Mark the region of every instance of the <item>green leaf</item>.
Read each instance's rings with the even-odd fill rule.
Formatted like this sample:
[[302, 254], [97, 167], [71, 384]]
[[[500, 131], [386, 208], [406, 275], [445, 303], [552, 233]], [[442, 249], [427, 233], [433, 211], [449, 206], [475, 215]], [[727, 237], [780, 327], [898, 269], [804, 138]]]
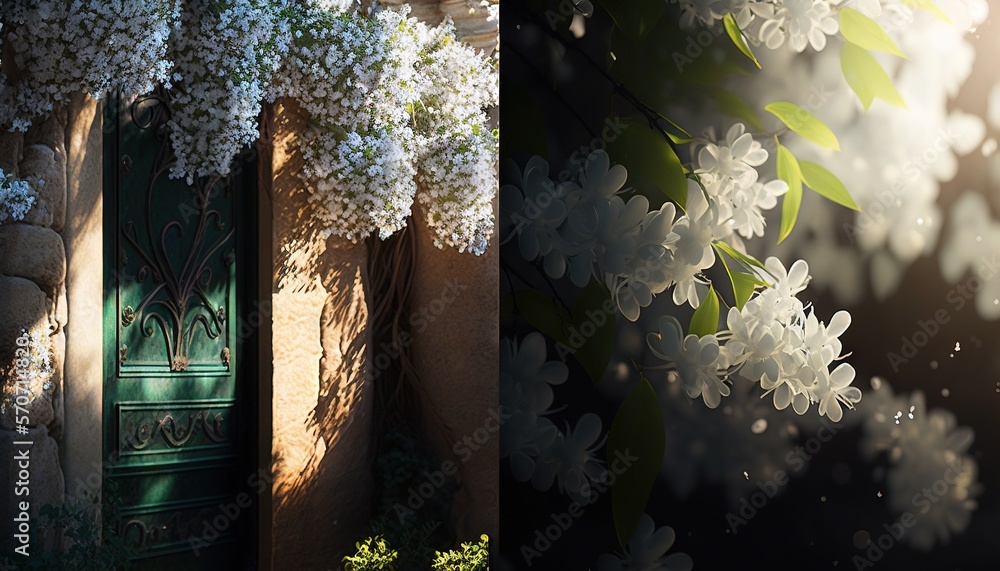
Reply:
[[688, 334], [698, 335], [700, 337], [707, 335], [714, 334], [718, 329], [720, 306], [718, 296], [713, 286], [710, 286], [709, 292], [694, 313], [689, 326]]
[[802, 195], [802, 174], [797, 160], [787, 148], [778, 143], [777, 158], [777, 176], [788, 184], [789, 188], [783, 199], [782, 206], [782, 219], [779, 234], [778, 243], [782, 242], [790, 233], [794, 227], [800, 207]]
[[564, 310], [560, 307], [548, 296], [539, 291], [532, 289], [526, 289], [514, 292], [513, 297], [515, 312], [525, 318], [526, 321], [540, 332], [563, 345], [570, 345], [569, 334], [564, 324], [571, 320]]
[[649, 127], [648, 123], [643, 120], [626, 118], [620, 121], [622, 132], [616, 139], [608, 143], [608, 153], [615, 162], [627, 165], [630, 183], [641, 191], [647, 188], [655, 188], [669, 199], [683, 207], [686, 202], [687, 192], [687, 180], [679, 158], [661, 133]]
[[616, 478], [611, 488], [613, 520], [620, 545], [625, 548], [635, 531], [644, 512], [652, 489], [660, 469], [665, 447], [664, 419], [655, 391], [647, 379], [643, 377], [621, 404], [612, 423], [607, 445], [607, 457], [609, 465], [628, 465], [621, 473], [616, 473]]
[[611, 17], [617, 27], [622, 30], [630, 41], [637, 42], [650, 32], [662, 16], [666, 3], [661, 0], [596, 0]]
[[815, 162], [807, 161], [799, 161], [802, 179], [807, 186], [828, 199], [836, 203], [856, 211], [861, 210], [849, 193], [843, 183], [831, 172]]
[[851, 88], [858, 96], [867, 111], [876, 97], [898, 107], [907, 108], [894, 86], [890, 77], [874, 58], [865, 50], [851, 43], [845, 43], [841, 50], [841, 65], [844, 76]]
[[736, 304], [737, 309], [742, 310], [746, 303], [750, 298], [757, 287], [763, 287], [768, 286], [757, 276], [751, 273], [735, 271], [731, 274], [730, 278], [733, 285]]
[[856, 10], [845, 7], [840, 9], [840, 30], [846, 40], [864, 49], [880, 51], [908, 59], [878, 23]]
[[616, 314], [615, 307], [607, 287], [594, 278], [581, 292], [573, 308], [573, 323], [568, 333], [569, 349], [588, 373], [595, 384], [599, 382], [606, 370], [614, 348], [616, 339]]
[[712, 244], [718, 250], [720, 250], [749, 268], [754, 267], [767, 271], [763, 263], [752, 256], [740, 252], [729, 244], [723, 241], [717, 241]]
[[750, 273], [731, 269], [730, 265], [725, 256], [721, 255], [722, 250], [716, 244], [712, 244], [720, 254], [719, 256], [722, 261], [730, 280], [732, 286], [735, 301], [734, 305], [737, 309], [742, 310], [745, 304], [758, 286], [767, 286], [757, 275]]
[[764, 129], [759, 118], [751, 106], [744, 99], [734, 92], [722, 89], [714, 89], [709, 91], [711, 99], [715, 102], [718, 111], [728, 116], [746, 121], [751, 128], [757, 131], [763, 131]]
[[723, 19], [724, 28], [735, 46], [748, 58], [760, 69], [761, 65], [752, 52], [746, 40], [738, 26], [732, 14], [726, 14]]
[[777, 101], [765, 106], [765, 110], [776, 116], [780, 120], [791, 130], [808, 140], [824, 147], [839, 151], [840, 149], [839, 143], [834, 133], [821, 121], [806, 110], [790, 102]]
[[[659, 114], [659, 119], [667, 123], [672, 129], [664, 129], [674, 144], [686, 144], [692, 141], [692, 136], [689, 132], [673, 121]], [[675, 131], [680, 134], [678, 135], [671, 131]]]
[[953, 23], [944, 12], [931, 0], [902, 0], [902, 3], [913, 8], [921, 10], [926, 12], [949, 24]]

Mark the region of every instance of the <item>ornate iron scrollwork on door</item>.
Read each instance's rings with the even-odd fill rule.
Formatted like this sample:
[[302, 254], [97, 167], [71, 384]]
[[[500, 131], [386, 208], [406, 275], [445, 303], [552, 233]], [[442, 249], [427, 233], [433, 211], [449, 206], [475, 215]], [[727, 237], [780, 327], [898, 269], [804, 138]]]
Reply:
[[[211, 299], [211, 288], [215, 286], [212, 268], [220, 251], [234, 240], [235, 228], [228, 228], [224, 216], [212, 207], [212, 196], [232, 181], [223, 177], [204, 177], [187, 185], [191, 193], [191, 200], [180, 205], [172, 217], [170, 212], [154, 211], [154, 192], [165, 192], [156, 184], [167, 176], [174, 159], [171, 142], [164, 127], [169, 119], [169, 96], [163, 89], [152, 94], [134, 99], [129, 108], [133, 123], [141, 129], [155, 129], [161, 146], [153, 163], [146, 191], [144, 221], [127, 220], [122, 223], [121, 237], [141, 262], [135, 278], [146, 287], [134, 310], [128, 306], [122, 314], [122, 325], [127, 326], [138, 317], [142, 333], [147, 339], [157, 334], [162, 335], [171, 372], [188, 370], [190, 350], [198, 332], [202, 331], [209, 340], [215, 341], [225, 334], [225, 314], [218, 302]], [[177, 241], [186, 240], [184, 260], [171, 260], [171, 253], [178, 251]], [[133, 166], [130, 159], [127, 166], [123, 161], [123, 174]], [[162, 223], [154, 228], [154, 221]], [[123, 261], [127, 259], [123, 250]]]

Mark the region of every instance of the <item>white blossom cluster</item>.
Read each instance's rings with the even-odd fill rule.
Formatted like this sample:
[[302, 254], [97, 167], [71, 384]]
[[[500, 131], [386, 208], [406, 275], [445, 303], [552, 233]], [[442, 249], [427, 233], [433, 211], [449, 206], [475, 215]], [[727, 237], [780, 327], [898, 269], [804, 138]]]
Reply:
[[604, 444], [601, 418], [590, 412], [581, 417], [573, 430], [569, 426], [563, 431], [547, 417], [554, 398], [552, 386], [563, 384], [568, 377], [568, 367], [560, 361], [547, 361], [546, 339], [539, 333], [531, 333], [520, 342], [508, 339], [501, 340], [500, 363], [500, 396], [501, 412], [504, 424], [500, 436], [500, 457], [509, 459], [514, 478], [522, 482], [530, 482], [538, 491], [548, 491], [556, 482], [560, 491], [578, 501], [589, 501], [593, 490], [590, 483], [600, 480], [605, 473], [597, 454]]
[[320, 215], [327, 223], [326, 232], [357, 241], [377, 230], [383, 239], [405, 226], [416, 193], [415, 146], [407, 105], [416, 98], [415, 66], [418, 50], [413, 21], [407, 20], [405, 11], [381, 10], [373, 16], [315, 9], [296, 12], [291, 23], [293, 38], [289, 53], [276, 77], [269, 98], [292, 97], [311, 115], [313, 129], [299, 144], [306, 162], [303, 174], [314, 201], [325, 207]]
[[312, 117], [314, 133], [304, 138], [300, 149], [307, 161], [303, 174], [315, 201], [323, 205], [328, 232], [358, 241], [376, 230], [383, 239], [403, 227], [410, 214], [419, 179], [423, 186], [420, 199], [428, 211], [427, 221], [434, 231], [436, 245], [482, 254], [493, 229], [492, 199], [496, 191], [494, 165], [498, 148], [484, 111], [498, 103], [497, 75], [489, 60], [455, 39], [453, 26], [447, 22], [433, 29], [407, 16], [409, 9], [376, 11], [372, 14], [340, 13], [337, 3], [329, 10], [314, 8], [296, 14], [292, 22], [292, 47], [270, 93], [270, 98], [293, 97]]
[[951, 537], [965, 531], [977, 506], [976, 499], [983, 487], [978, 481], [978, 464], [969, 452], [975, 434], [971, 428], [958, 426], [954, 414], [944, 409], [927, 409], [923, 393], [919, 390], [907, 395], [896, 395], [885, 380], [873, 377], [869, 397], [861, 409], [865, 416], [862, 450], [869, 457], [886, 454], [890, 467], [885, 477], [888, 488], [887, 500], [892, 510], [898, 513], [914, 512], [916, 522], [903, 539], [919, 549], [929, 550], [938, 544], [948, 543]]
[[199, 176], [227, 176], [234, 156], [258, 136], [257, 120], [263, 98], [292, 97], [312, 115], [314, 130], [300, 142], [308, 164], [302, 171], [331, 233], [358, 240], [377, 230], [383, 239], [404, 226], [417, 193], [417, 178], [436, 244], [482, 254], [493, 231], [492, 201], [496, 191], [495, 161], [499, 146], [485, 110], [498, 104], [498, 75], [493, 60], [457, 40], [450, 21], [433, 28], [407, 17], [408, 7], [354, 12], [356, 1], [317, 0], [301, 4], [280, 0], [201, 0], [98, 1], [20, 0], [4, 13], [17, 82], [0, 75], [0, 124], [22, 131], [74, 92], [85, 91], [98, 98], [113, 88], [140, 95], [161, 84], [171, 90], [170, 135], [176, 158], [170, 176], [190, 181]]
[[[530, 262], [541, 258], [545, 273], [556, 280], [568, 274], [575, 286], [584, 287], [594, 274], [603, 279], [622, 314], [634, 322], [653, 296], [673, 287], [673, 302], [698, 307], [709, 282], [700, 274], [717, 262], [712, 243], [718, 240], [738, 240], [733, 229], [752, 235], [764, 227], [760, 209], [775, 206], [775, 196], [787, 190], [787, 184], [759, 183], [756, 167], [765, 163], [768, 154], [739, 123], [729, 129], [725, 141], [707, 144], [698, 154], [697, 173], [706, 188], [690, 178], [685, 214], [675, 219], [677, 209], [669, 202], [651, 213], [647, 198], [635, 195], [626, 203], [620, 196], [628, 174], [621, 165], [611, 166], [607, 153], [597, 150], [589, 156], [579, 182], [571, 180], [557, 185], [548, 176], [548, 165], [537, 157], [530, 160], [517, 183], [501, 188], [505, 227], [513, 227], [507, 239], [517, 237], [522, 256]], [[791, 406], [802, 415], [815, 402], [820, 413], [838, 422], [842, 417], [841, 403], [850, 408], [862, 398], [859, 389], [850, 386], [856, 371], [846, 363], [830, 371], [833, 361], [842, 358], [839, 337], [851, 323], [848, 312], [838, 312], [827, 326], [796, 297], [809, 283], [808, 265], [800, 259], [788, 272], [776, 257], [767, 260], [758, 278], [769, 286], [755, 293], [741, 310], [732, 307], [727, 317], [728, 330], [712, 336], [685, 335], [677, 319], [668, 315], [659, 320], [659, 333], [649, 334], [647, 341], [654, 355], [673, 363], [690, 398], [700, 397], [713, 409], [730, 393], [729, 376], [738, 374], [774, 394], [774, 404], [779, 410]]]
[[239, 0], [209, 1], [188, 2], [183, 12], [181, 26], [170, 45], [170, 54], [174, 61], [170, 135], [176, 159], [171, 168], [172, 178], [186, 178], [191, 184], [195, 177], [228, 175], [234, 156], [259, 136], [257, 120], [266, 91], [287, 47], [287, 22], [278, 16], [281, 4], [266, 0]]
[[702, 141], [704, 145], [697, 154], [697, 168], [695, 172], [717, 209], [715, 225], [723, 224], [729, 229], [722, 229], [718, 238], [727, 238], [734, 231], [744, 238], [763, 236], [765, 227], [764, 211], [774, 208], [777, 203], [777, 197], [787, 193], [788, 184], [778, 179], [765, 182], [759, 181], [758, 168], [768, 160], [768, 152], [747, 132], [744, 123], [735, 123], [728, 130], [723, 140], [714, 141], [714, 130], [709, 129], [708, 139]]
[[775, 207], [778, 197], [788, 190], [784, 181], [760, 182], [757, 168], [767, 160], [768, 152], [738, 123], [728, 129], [725, 141], [703, 141], [695, 171], [702, 183], [689, 179], [685, 214], [679, 217], [672, 202], [650, 213], [648, 199], [635, 195], [625, 202], [627, 171], [620, 165], [612, 166], [604, 150], [591, 153], [578, 181], [572, 180], [557, 184], [548, 177], [548, 165], [538, 157], [531, 159], [516, 183], [501, 188], [505, 229], [510, 230], [506, 240], [517, 238], [522, 256], [528, 260], [542, 259], [546, 274], [555, 279], [568, 275], [573, 283], [582, 288], [594, 275], [605, 282], [624, 317], [635, 322], [642, 308], [650, 305], [653, 296], [673, 287], [673, 302], [698, 307], [709, 285], [700, 273], [716, 264], [713, 242], [722, 239], [742, 248], [737, 232], [747, 237], [764, 233], [763, 211]]
[[[836, 34], [839, 28], [835, 12], [837, 6], [854, 2], [861, 5], [870, 4], [871, 0], [794, 0], [674, 0], [682, 9], [681, 24], [691, 28], [696, 25], [721, 26], [721, 20], [728, 14], [732, 14], [737, 24], [751, 43], [755, 45], [764, 45], [771, 50], [787, 45], [800, 54], [808, 45], [817, 51], [822, 51], [827, 43], [827, 37]], [[878, 6], [877, 0], [873, 3]]]
[[110, 90], [120, 88], [129, 93], [146, 93], [158, 83], [169, 84], [171, 63], [167, 57], [167, 46], [171, 31], [179, 20], [180, 0], [109, 0], [68, 2], [64, 0], [18, 0], [11, 3], [5, 15], [9, 29], [7, 37], [13, 56], [13, 64], [20, 72], [16, 80], [0, 77], [0, 99], [5, 103], [0, 109], [0, 124], [15, 130], [25, 131], [35, 118], [52, 110], [53, 106], [67, 100], [71, 93], [83, 91], [98, 99]]
[[905, 109], [877, 101], [865, 112], [845, 82], [837, 50], [827, 50], [811, 58], [794, 57], [793, 53], [767, 52], [760, 54], [763, 77], [752, 86], [736, 79], [726, 88], [745, 94], [751, 106], [761, 106], [778, 99], [799, 102], [837, 133], [842, 152], [831, 152], [792, 136], [786, 144], [798, 158], [819, 161], [841, 179], [861, 209], [843, 220], [843, 208], [805, 192], [799, 219], [798, 238], [771, 250], [778, 257], [799, 256], [823, 264], [814, 264], [814, 285], [829, 290], [843, 303], [855, 303], [866, 292], [868, 280], [877, 298], [886, 299], [897, 290], [909, 265], [934, 252], [946, 220], [938, 202], [942, 185], [957, 177], [960, 158], [980, 149], [984, 155], [996, 157], [995, 145], [990, 148], [983, 119], [964, 111], [953, 101], [962, 86], [971, 76], [976, 54], [970, 31], [985, 21], [989, 6], [980, 0], [950, 0], [937, 3], [953, 22], [949, 24], [901, 4], [882, 4], [881, 16], [875, 18], [910, 59], [877, 55], [904, 101]]
[[[631, 321], [637, 320], [641, 308], [650, 305], [653, 295], [665, 291], [673, 282], [668, 266], [673, 257], [671, 246], [690, 234], [687, 218], [675, 223], [676, 208], [668, 202], [659, 210], [650, 212], [648, 200], [642, 196], [634, 196], [626, 203], [621, 196], [627, 173], [621, 165], [611, 166], [609, 156], [603, 151], [595, 151], [589, 156], [580, 180], [557, 184], [548, 177], [548, 164], [539, 157], [531, 158], [518, 182], [501, 187], [501, 202], [504, 216], [503, 225], [509, 232], [506, 240], [517, 239], [522, 256], [529, 261], [542, 260], [545, 273], [555, 279], [568, 275], [575, 286], [583, 288], [595, 275], [606, 282], [620, 310]], [[700, 248], [695, 263], [707, 268], [715, 261], [709, 245], [709, 253], [703, 261]], [[697, 306], [698, 297], [691, 301]]]
[[497, 187], [495, 167], [498, 145], [497, 135], [490, 128], [486, 110], [499, 104], [498, 75], [490, 60], [479, 55], [468, 45], [455, 39], [455, 28], [447, 21], [435, 29], [421, 28], [423, 50], [419, 63], [419, 100], [413, 104], [413, 118], [418, 138], [420, 192], [418, 198], [427, 210], [427, 221], [435, 233], [435, 242], [438, 247], [450, 246], [479, 255], [485, 252], [488, 240], [494, 230], [493, 201]]
[[807, 263], [799, 259], [787, 272], [778, 258], [767, 258], [761, 277], [770, 286], [755, 293], [742, 309], [730, 308], [727, 317], [727, 329], [714, 335], [685, 335], [678, 321], [673, 316], [663, 316], [659, 322], [659, 332], [647, 335], [647, 342], [654, 355], [673, 364], [689, 398], [701, 398], [710, 409], [719, 406], [722, 397], [730, 395], [730, 379], [737, 376], [759, 384], [768, 394], [773, 393], [774, 407], [782, 411], [790, 405], [798, 415], [805, 414], [811, 404], [818, 403], [818, 412], [839, 423], [843, 416], [842, 405], [852, 409], [861, 399], [861, 390], [851, 386], [856, 370], [844, 362], [831, 371], [830, 366], [842, 357], [842, 345], [839, 338], [851, 323], [850, 315], [845, 311], [838, 311], [828, 325], [818, 319], [810, 307], [809, 312], [796, 295], [804, 290], [809, 280]]
[[416, 170], [413, 165], [413, 154], [386, 130], [374, 130], [364, 135], [351, 131], [342, 139], [332, 132], [315, 133], [303, 141], [301, 151], [305, 161], [303, 171], [312, 192], [309, 200], [322, 206], [315, 215], [325, 224], [325, 234], [339, 235], [356, 242], [377, 230], [383, 240], [403, 227], [411, 211]]
[[[18, 179], [11, 174], [6, 173], [0, 168], [0, 224], [22, 221], [37, 201], [37, 192], [29, 182]], [[40, 180], [38, 184], [42, 184], [45, 182]]]

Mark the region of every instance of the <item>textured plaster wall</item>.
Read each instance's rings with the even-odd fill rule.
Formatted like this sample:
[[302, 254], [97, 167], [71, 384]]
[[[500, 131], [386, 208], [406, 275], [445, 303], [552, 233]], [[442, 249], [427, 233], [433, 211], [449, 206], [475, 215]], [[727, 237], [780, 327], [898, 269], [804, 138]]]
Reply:
[[65, 400], [65, 425], [60, 452], [66, 480], [66, 496], [86, 501], [100, 493], [102, 471], [103, 357], [103, 118], [101, 104], [86, 95], [77, 95], [69, 106], [65, 138], [68, 158], [66, 171], [67, 189], [66, 222], [62, 232], [67, 258], [67, 274], [64, 305], [69, 316], [66, 325]]
[[[417, 228], [417, 247], [411, 308], [442, 309], [421, 335], [414, 335], [412, 357], [421, 382], [421, 401], [425, 432], [442, 462], [450, 460], [458, 466], [458, 488], [453, 507], [453, 521], [460, 542], [477, 540], [481, 533], [489, 534], [494, 550], [499, 540], [499, 435], [496, 416], [499, 411], [499, 247], [495, 235], [486, 254], [477, 257], [450, 249], [440, 250], [434, 246], [421, 209], [415, 208], [415, 224]], [[414, 16], [435, 24], [446, 15], [451, 17], [461, 40], [491, 54], [498, 44], [498, 22], [488, 20], [484, 9], [472, 11], [465, 0], [425, 0], [410, 2]], [[444, 290], [456, 282], [463, 286], [452, 302], [442, 304]]]
[[337, 569], [340, 560], [367, 525], [372, 491], [371, 463], [373, 450], [372, 387], [364, 378], [370, 351], [367, 302], [367, 247], [337, 238], [323, 238], [302, 184], [296, 175], [302, 166], [296, 143], [308, 120], [293, 102], [280, 101], [274, 105], [273, 159], [273, 246], [274, 270], [272, 288], [273, 324], [272, 459], [274, 463], [272, 544], [274, 569]]

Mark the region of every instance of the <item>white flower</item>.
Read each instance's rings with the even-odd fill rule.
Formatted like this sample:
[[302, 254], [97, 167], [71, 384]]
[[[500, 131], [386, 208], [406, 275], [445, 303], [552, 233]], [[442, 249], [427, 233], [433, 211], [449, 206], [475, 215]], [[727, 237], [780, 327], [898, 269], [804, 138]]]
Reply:
[[531, 333], [519, 345], [514, 341], [503, 339], [501, 343], [500, 372], [500, 401], [503, 426], [500, 435], [500, 458], [509, 458], [514, 476], [518, 481], [527, 482], [534, 478], [537, 457], [552, 446], [559, 434], [558, 428], [543, 416], [552, 403], [553, 397], [551, 385], [563, 384], [568, 376], [568, 369], [564, 363], [557, 361], [546, 361], [547, 349], [544, 337], [538, 333]]
[[750, 0], [671, 0], [671, 3], [679, 3], [682, 11], [681, 22], [682, 27], [691, 27], [696, 21], [704, 25], [711, 26], [724, 18], [728, 14], [733, 14], [739, 27], [745, 27], [752, 15], [749, 9]]
[[859, 388], [850, 386], [855, 377], [855, 369], [847, 363], [843, 363], [831, 372], [827, 372], [826, 368], [819, 369], [818, 384], [815, 394], [819, 401], [818, 411], [820, 415], [826, 415], [834, 422], [840, 422], [843, 416], [843, 412], [841, 408], [841, 403], [853, 410], [855, 404], [861, 401], [862, 394]]
[[673, 203], [666, 202], [659, 210], [649, 212], [630, 238], [634, 244], [630, 251], [631, 255], [623, 260], [623, 270], [613, 274], [605, 268], [606, 282], [622, 314], [631, 321], [637, 321], [641, 309], [651, 304], [653, 295], [658, 294], [666, 290], [673, 282], [665, 262], [669, 259], [669, 249], [679, 238], [673, 231], [676, 210]]
[[17, 222], [23, 220], [37, 202], [38, 196], [36, 191], [29, 182], [17, 179], [12, 175], [6, 173], [0, 168], [0, 224], [11, 221]]
[[509, 458], [513, 475], [516, 480], [522, 482], [531, 482], [534, 476], [539, 456], [549, 449], [559, 434], [558, 428], [547, 418], [531, 412], [517, 410], [503, 413], [504, 423], [500, 437], [500, 458]]
[[277, 7], [262, 0], [223, 0], [209, 4], [197, 2], [186, 6], [182, 18], [183, 25], [174, 36], [170, 53], [176, 64], [175, 76], [180, 77], [172, 91], [170, 134], [176, 160], [171, 169], [171, 178], [186, 178], [190, 185], [196, 177], [226, 176], [235, 157], [259, 136], [258, 116], [269, 83], [287, 49], [287, 23], [279, 21]]
[[776, 321], [766, 322], [757, 322], [751, 316], [749, 322], [744, 316], [744, 312], [733, 306], [727, 314], [727, 325], [732, 335], [726, 346], [734, 357], [738, 356], [739, 364], [743, 364], [741, 371], [743, 376], [754, 381], [765, 379], [773, 383], [779, 379], [779, 364], [775, 354], [781, 347], [784, 335], [784, 326]]
[[659, 319], [659, 333], [651, 333], [647, 335], [647, 342], [653, 355], [673, 363], [684, 386], [686, 394], [691, 398], [701, 397], [708, 408], [715, 408], [721, 403], [721, 397], [730, 395], [730, 386], [725, 382], [728, 365], [727, 356], [721, 352], [718, 340], [714, 335], [698, 336], [693, 334], [685, 336], [679, 322], [672, 316], [664, 316]]
[[777, 204], [777, 197], [785, 194], [788, 190], [788, 184], [781, 180], [774, 180], [765, 183], [756, 182], [748, 187], [734, 191], [731, 197], [732, 218], [729, 224], [744, 238], [750, 238], [764, 235], [765, 225], [763, 211], [773, 209]]
[[12, 2], [4, 15], [10, 28], [7, 38], [13, 55], [13, 62], [22, 72], [16, 84], [8, 84], [8, 79], [0, 74], [0, 124], [24, 132], [36, 118], [52, 110], [55, 105], [63, 103], [75, 92], [83, 91], [99, 99], [107, 92], [120, 89], [127, 94], [141, 94], [151, 91], [157, 83], [169, 84], [172, 64], [166, 53], [169, 35], [179, 20], [180, 1], [176, 0], [152, 0], [141, 2], [126, 0], [89, 1], [40, 0], [32, 2]]
[[571, 193], [589, 200], [595, 200], [599, 198], [609, 199], [614, 195], [621, 191], [627, 179], [627, 171], [623, 165], [610, 165], [610, 158], [604, 150], [596, 150], [589, 155], [580, 177], [580, 185], [571, 184]]
[[765, 266], [767, 273], [761, 276], [771, 284], [771, 288], [778, 292], [782, 297], [793, 297], [806, 288], [810, 279], [808, 272], [808, 264], [803, 260], [796, 260], [788, 271], [777, 257], [770, 257], [765, 260]]
[[821, 51], [826, 47], [827, 36], [836, 34], [839, 28], [838, 20], [831, 14], [831, 8], [828, 0], [779, 0], [773, 4], [763, 2], [752, 4], [753, 13], [764, 20], [759, 29], [758, 38], [770, 49], [777, 49], [787, 41], [793, 50], [800, 53], [810, 44], [815, 51]]
[[598, 559], [598, 571], [690, 571], [693, 567], [693, 561], [686, 553], [676, 553], [666, 557], [666, 554], [673, 545], [676, 538], [674, 530], [669, 525], [656, 529], [654, 521], [649, 515], [643, 514], [635, 531], [628, 543], [628, 553], [624, 556], [605, 554]]
[[694, 171], [700, 175], [706, 175], [711, 181], [720, 183], [723, 187], [725, 193], [732, 184], [746, 189], [758, 180], [757, 167], [765, 163], [769, 154], [750, 134], [745, 132], [745, 125], [736, 122], [727, 132], [724, 142], [709, 143], [698, 152], [698, 168]]

